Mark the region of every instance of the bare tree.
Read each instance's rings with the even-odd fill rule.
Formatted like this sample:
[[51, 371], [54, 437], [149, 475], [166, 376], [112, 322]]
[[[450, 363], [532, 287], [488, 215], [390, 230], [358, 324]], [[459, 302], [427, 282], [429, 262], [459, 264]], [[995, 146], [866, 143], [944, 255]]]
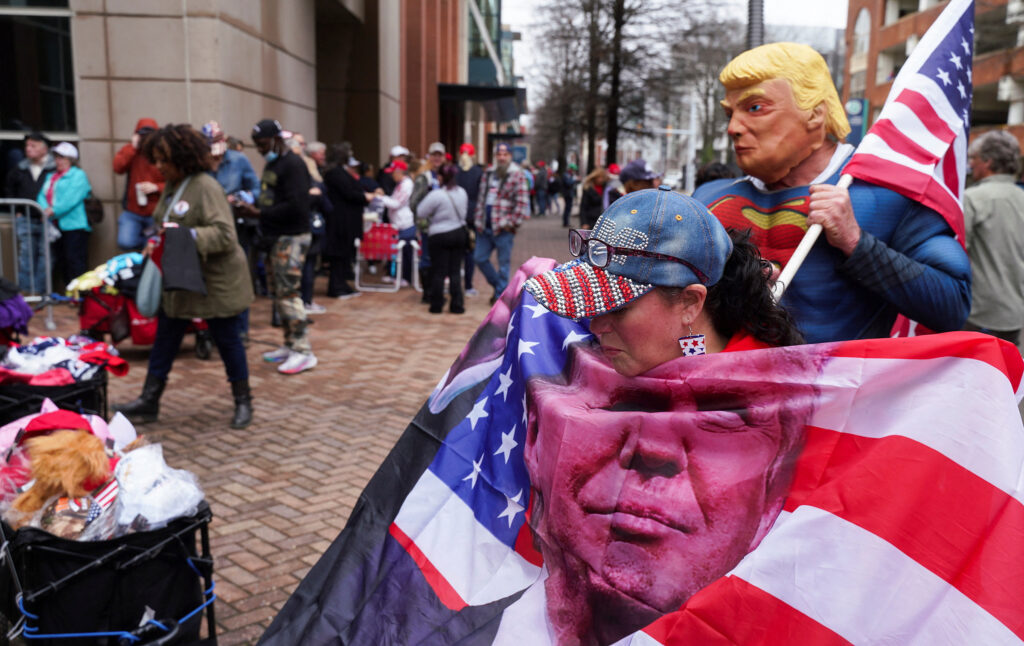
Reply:
[[686, 29], [680, 31], [672, 50], [673, 67], [677, 72], [680, 85], [693, 88], [697, 96], [698, 119], [701, 132], [699, 154], [702, 162], [710, 161], [713, 154], [713, 142], [724, 126], [724, 114], [719, 104], [724, 95], [724, 90], [717, 79], [721, 71], [729, 61], [744, 50], [744, 27], [742, 22], [721, 16], [718, 12], [709, 11], [694, 16]]

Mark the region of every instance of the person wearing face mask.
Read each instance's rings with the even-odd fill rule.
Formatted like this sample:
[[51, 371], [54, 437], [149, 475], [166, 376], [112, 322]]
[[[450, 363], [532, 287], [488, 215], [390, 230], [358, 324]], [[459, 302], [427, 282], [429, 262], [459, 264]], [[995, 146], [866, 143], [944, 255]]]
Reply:
[[[496, 147], [494, 156], [495, 164], [481, 179], [479, 195], [475, 210], [475, 226], [477, 233], [474, 261], [494, 290], [490, 304], [495, 303], [508, 284], [511, 253], [516, 231], [523, 221], [530, 217], [530, 198], [528, 181], [521, 168], [512, 161], [511, 149], [507, 143], [501, 142]], [[496, 249], [498, 256], [498, 269], [491, 264], [490, 256]]]
[[305, 162], [284, 144], [281, 124], [275, 119], [263, 119], [254, 126], [252, 135], [255, 146], [266, 162], [262, 178], [260, 195], [255, 205], [241, 204], [236, 207], [247, 216], [259, 218], [262, 235], [272, 237], [274, 241], [270, 253], [274, 300], [281, 317], [285, 343], [275, 350], [264, 353], [263, 358], [267, 362], [280, 364], [277, 370], [283, 374], [294, 375], [317, 366], [317, 359], [312, 351], [308, 335], [306, 312], [299, 292], [302, 269], [311, 243], [310, 220], [310, 194], [311, 180]]

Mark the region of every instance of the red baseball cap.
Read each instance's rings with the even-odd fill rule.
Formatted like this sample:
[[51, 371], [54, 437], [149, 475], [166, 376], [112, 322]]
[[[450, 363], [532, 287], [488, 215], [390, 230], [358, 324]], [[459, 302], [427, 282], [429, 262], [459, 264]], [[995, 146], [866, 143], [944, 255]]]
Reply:
[[471, 156], [475, 155], [475, 146], [471, 143], [462, 143], [459, 149], [459, 154], [467, 154]]
[[390, 173], [396, 170], [408, 171], [408, 164], [404, 161], [400, 159], [395, 159], [388, 166], [384, 168], [384, 172]]
[[615, 175], [619, 175], [621, 170], [619, 165], [615, 163], [609, 164], [607, 169], [609, 173]]

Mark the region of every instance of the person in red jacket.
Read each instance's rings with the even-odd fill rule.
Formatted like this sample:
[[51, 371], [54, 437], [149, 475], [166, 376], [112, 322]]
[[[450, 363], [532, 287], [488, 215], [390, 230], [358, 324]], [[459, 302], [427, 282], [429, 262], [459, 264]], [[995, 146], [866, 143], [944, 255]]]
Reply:
[[122, 202], [123, 210], [118, 219], [118, 247], [127, 250], [136, 250], [145, 246], [147, 235], [153, 228], [152, 215], [156, 205], [157, 198], [164, 188], [164, 179], [159, 170], [142, 155], [138, 153], [143, 139], [158, 128], [157, 122], [150, 118], [141, 118], [137, 123], [130, 142], [122, 147], [116, 154], [113, 160], [113, 169], [116, 174], [127, 174], [125, 193]]

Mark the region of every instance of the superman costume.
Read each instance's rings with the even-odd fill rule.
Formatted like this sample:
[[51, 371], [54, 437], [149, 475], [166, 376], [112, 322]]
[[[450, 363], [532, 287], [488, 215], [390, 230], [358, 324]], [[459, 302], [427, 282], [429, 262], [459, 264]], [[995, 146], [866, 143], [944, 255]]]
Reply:
[[[969, 259], [948, 224], [938, 213], [885, 188], [855, 180], [849, 191], [854, 214], [863, 234], [849, 259], [820, 236], [783, 297], [782, 304], [793, 314], [808, 343], [888, 336], [898, 313], [937, 331], [960, 330], [969, 312], [971, 300]], [[699, 187], [693, 196], [707, 205], [725, 227], [752, 231], [752, 238], [765, 258], [784, 267], [808, 227], [806, 220], [809, 204], [807, 185], [773, 191], [761, 190], [748, 178], [712, 181]], [[841, 167], [821, 183], [836, 184], [841, 173]]]

